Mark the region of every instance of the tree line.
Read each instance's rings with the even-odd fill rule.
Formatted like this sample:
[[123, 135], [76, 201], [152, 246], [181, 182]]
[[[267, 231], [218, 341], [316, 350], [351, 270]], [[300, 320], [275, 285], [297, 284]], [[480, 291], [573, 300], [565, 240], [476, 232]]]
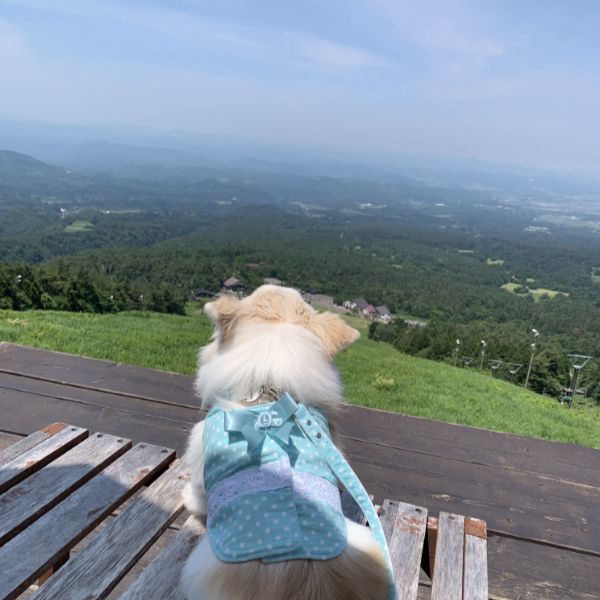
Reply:
[[[534, 337], [524, 324], [507, 323], [499, 324], [491, 320], [460, 324], [434, 320], [425, 327], [412, 327], [403, 319], [388, 325], [372, 322], [369, 328], [369, 338], [389, 343], [399, 351], [415, 356], [462, 366], [467, 366], [492, 371], [493, 375], [519, 385], [523, 385], [527, 376], [529, 363], [533, 353], [528, 388], [538, 393], [562, 398], [571, 380], [571, 366], [564, 347], [553, 336], [548, 339]], [[596, 360], [583, 370], [578, 386], [587, 386], [589, 396], [600, 403], [600, 369]], [[493, 372], [491, 366], [494, 361], [501, 361], [502, 365]], [[509, 365], [521, 364], [521, 368], [512, 374]], [[485, 343], [485, 351], [482, 359], [482, 339]]]
[[33, 309], [104, 313], [131, 310], [148, 310], [167, 313], [184, 314], [186, 297], [165, 284], [156, 287], [117, 281], [99, 275], [81, 267], [75, 267], [63, 261], [58, 261], [54, 264], [35, 267], [22, 263], [0, 263], [0, 309], [26, 310]]

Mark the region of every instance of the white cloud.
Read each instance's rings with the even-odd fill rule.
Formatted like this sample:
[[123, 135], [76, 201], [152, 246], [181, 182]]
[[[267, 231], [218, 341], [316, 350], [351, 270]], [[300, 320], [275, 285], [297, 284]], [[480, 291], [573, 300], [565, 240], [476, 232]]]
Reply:
[[385, 35], [385, 31], [393, 31], [400, 42], [407, 43], [430, 58], [430, 63], [450, 62], [456, 65], [462, 62], [465, 68], [480, 67], [506, 53], [507, 45], [504, 40], [499, 39], [496, 29], [490, 31], [480, 3], [464, 0], [446, 0], [442, 2], [415, 2], [411, 0], [356, 0], [371, 17], [381, 24], [381, 36]]
[[151, 7], [143, 4], [127, 5], [109, 1], [87, 0], [83, 1], [65, 0], [0, 0], [0, 4], [10, 4], [69, 15], [124, 23], [133, 28], [151, 31], [171, 40], [194, 47], [214, 50], [240, 47], [249, 52], [267, 52], [281, 60], [288, 59], [305, 61], [326, 67], [344, 69], [359, 68], [385, 64], [387, 59], [370, 51], [325, 38], [263, 25], [209, 17], [172, 9]]
[[299, 55], [310, 60], [323, 65], [338, 68], [357, 68], [370, 66], [383, 65], [388, 62], [385, 58], [368, 51], [319, 38], [309, 36], [290, 34], [289, 37], [295, 47], [295, 52]]
[[10, 66], [17, 62], [31, 60], [32, 54], [28, 45], [23, 35], [13, 24], [6, 20], [0, 18], [0, 67], [5, 68]]

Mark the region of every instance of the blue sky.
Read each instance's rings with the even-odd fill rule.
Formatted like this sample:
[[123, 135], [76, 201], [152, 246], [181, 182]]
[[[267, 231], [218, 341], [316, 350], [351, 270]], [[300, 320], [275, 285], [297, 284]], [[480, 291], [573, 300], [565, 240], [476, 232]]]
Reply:
[[0, 0], [0, 116], [69, 124], [108, 124], [168, 130], [177, 129], [289, 144], [365, 152], [392, 157], [404, 154], [468, 157], [600, 174], [600, 2], [577, 0], [474, 0], [418, 1], [392, 0], [216, 0], [210, 1]]

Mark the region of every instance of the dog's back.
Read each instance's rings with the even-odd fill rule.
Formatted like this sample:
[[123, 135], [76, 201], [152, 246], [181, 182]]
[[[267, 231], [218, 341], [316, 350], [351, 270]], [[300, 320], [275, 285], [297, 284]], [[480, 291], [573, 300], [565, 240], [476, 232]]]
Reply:
[[[336, 409], [342, 404], [340, 381], [331, 360], [338, 351], [355, 341], [359, 334], [335, 314], [320, 314], [304, 302], [295, 290], [264, 286], [242, 301], [227, 296], [207, 305], [205, 310], [215, 324], [215, 335], [212, 342], [202, 350], [196, 387], [204, 406], [220, 406], [225, 410], [242, 407], [264, 387], [290, 393], [299, 402], [322, 410], [334, 426]], [[188, 600], [384, 600], [389, 590], [388, 572], [383, 554], [369, 529], [347, 521], [347, 545], [341, 553], [327, 560], [296, 558], [274, 562], [247, 560], [240, 562], [226, 562], [217, 558], [207, 534], [186, 562], [182, 577], [183, 590]], [[204, 463], [201, 427], [196, 427], [191, 435], [188, 456], [193, 471], [185, 506], [195, 511], [204, 506]]]
[[348, 546], [342, 554], [334, 559], [322, 561], [312, 560], [294, 560], [275, 563], [264, 563], [257, 560], [240, 563], [222, 563], [214, 555], [206, 536], [190, 557], [183, 571], [182, 588], [187, 600], [385, 600], [388, 589], [388, 576], [381, 552], [367, 528], [347, 520], [348, 536]]

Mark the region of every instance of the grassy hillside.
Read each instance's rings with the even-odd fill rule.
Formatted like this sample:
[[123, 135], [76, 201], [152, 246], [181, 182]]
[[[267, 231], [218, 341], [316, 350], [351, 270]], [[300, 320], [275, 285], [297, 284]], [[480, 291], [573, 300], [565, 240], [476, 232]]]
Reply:
[[[559, 405], [555, 400], [527, 392], [520, 388], [477, 372], [403, 355], [387, 345], [366, 339], [365, 322], [355, 318], [351, 323], [363, 330], [361, 340], [338, 356], [337, 361], [346, 388], [345, 395], [350, 403], [456, 423], [596, 447], [600, 447], [600, 409], [582, 407], [569, 410]], [[150, 313], [126, 313], [103, 315], [34, 311], [24, 312], [0, 311], [0, 340], [190, 374], [194, 372], [197, 350], [210, 337], [210, 327], [205, 317], [192, 308], [188, 317]]]

